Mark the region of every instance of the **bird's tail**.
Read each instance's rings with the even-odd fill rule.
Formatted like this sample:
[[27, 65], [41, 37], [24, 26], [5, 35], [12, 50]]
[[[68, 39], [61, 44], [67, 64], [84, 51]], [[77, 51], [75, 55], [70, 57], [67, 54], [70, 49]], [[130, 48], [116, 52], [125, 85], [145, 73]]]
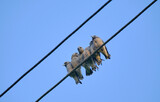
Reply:
[[81, 68], [79, 68], [76, 70], [77, 76], [80, 80], [84, 80], [82, 79], [84, 78], [81, 72]]
[[93, 71], [89, 68], [90, 69], [86, 70], [86, 76], [92, 75]]
[[105, 47], [108, 54], [108, 59], [110, 59], [110, 55], [111, 56], [108, 51], [106, 45]]
[[105, 57], [106, 59], [110, 59], [110, 55], [111, 56], [108, 51], [106, 47], [107, 46], [102, 47], [103, 50], [102, 53]]
[[76, 83], [77, 85], [78, 83], [82, 84], [82, 83], [79, 78], [79, 76], [77, 72], [75, 72], [76, 78], [77, 78]]

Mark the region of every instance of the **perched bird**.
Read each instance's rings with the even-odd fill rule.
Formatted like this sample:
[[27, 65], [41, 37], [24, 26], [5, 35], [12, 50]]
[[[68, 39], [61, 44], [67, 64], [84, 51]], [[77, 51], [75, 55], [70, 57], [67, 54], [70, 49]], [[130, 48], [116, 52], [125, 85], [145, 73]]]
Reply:
[[[78, 53], [73, 53], [71, 57], [71, 63], [74, 69], [76, 67], [80, 64], [80, 62], [79, 58]], [[80, 80], [84, 79], [83, 78], [83, 76], [81, 72], [81, 65], [80, 67], [76, 69], [76, 71]]]
[[[98, 65], [102, 64], [102, 60], [100, 56], [100, 54], [101, 53], [97, 52], [93, 55], [92, 59], [93, 57], [93, 59], [97, 64]], [[94, 53], [95, 49], [94, 48], [93, 41], [91, 41], [90, 44], [90, 46], [86, 48], [91, 52], [91, 54]]]
[[[94, 50], [96, 50], [98, 48], [104, 43], [103, 40], [95, 35], [93, 36], [92, 37], [93, 44], [94, 46]], [[97, 52], [100, 52], [104, 55], [106, 59], [110, 59], [110, 54], [109, 54], [107, 49], [105, 45]]]
[[[92, 74], [94, 72], [92, 70], [94, 70], [95, 72], [96, 68], [98, 68], [95, 64], [92, 57], [90, 58], [82, 65], [86, 70], [86, 74], [87, 76]], [[79, 53], [79, 58], [81, 61], [81, 62], [85, 60], [85, 59], [91, 55], [89, 50], [87, 49], [84, 50], [82, 47], [78, 47], [77, 49]], [[91, 71], [90, 67], [92, 67], [92, 69]]]
[[[72, 77], [74, 79], [76, 84], [80, 83], [81, 85], [82, 83], [79, 79], [77, 72], [76, 71], [74, 72], [69, 76]], [[64, 66], [66, 67], [68, 73], [70, 73], [73, 69], [71, 62], [64, 62]]]

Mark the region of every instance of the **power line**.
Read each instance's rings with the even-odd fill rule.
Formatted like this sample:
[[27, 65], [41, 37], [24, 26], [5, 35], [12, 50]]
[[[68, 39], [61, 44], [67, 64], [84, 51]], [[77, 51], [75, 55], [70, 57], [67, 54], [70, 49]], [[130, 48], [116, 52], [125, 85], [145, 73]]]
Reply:
[[56, 84], [45, 93], [39, 98], [35, 101], [37, 102], [41, 100], [41, 99], [56, 87], [63, 81], [72, 73], [79, 67], [87, 60], [91, 57], [100, 49], [111, 40], [117, 35], [125, 28], [130, 24], [138, 17], [145, 11], [153, 4], [158, 0], [155, 0], [153, 1], [147, 6], [139, 13], [131, 20], [119, 30], [105, 42], [104, 41], [104, 45], [103, 43], [96, 51], [93, 52], [95, 53], [93, 53], [82, 62], [75, 68], [63, 78]]
[[25, 76], [30, 72], [44, 60], [52, 53], [62, 44], [70, 37], [77, 31], [85, 24], [91, 19], [100, 11], [108, 4], [113, 0], [109, 0], [103, 5], [94, 13], [87, 19], [78, 27], [70, 34], [62, 41], [52, 50], [39, 61], [32, 67], [19, 78], [9, 87], [3, 92], [0, 96], [1, 97], [7, 92], [15, 85]]

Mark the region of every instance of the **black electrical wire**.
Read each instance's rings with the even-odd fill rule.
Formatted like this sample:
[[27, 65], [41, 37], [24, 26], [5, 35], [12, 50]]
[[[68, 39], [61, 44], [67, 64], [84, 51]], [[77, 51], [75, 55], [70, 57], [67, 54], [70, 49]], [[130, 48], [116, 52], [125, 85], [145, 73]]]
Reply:
[[52, 50], [39, 61], [32, 67], [19, 78], [9, 87], [3, 92], [0, 96], [1, 97], [7, 92], [15, 85], [25, 76], [30, 72], [44, 60], [52, 53], [60, 46], [62, 45], [60, 44], [62, 44], [70, 37], [77, 31], [85, 24], [92, 18], [101, 10], [109, 3], [113, 0], [109, 0], [103, 5], [94, 13], [87, 19], [78, 27], [70, 34], [62, 41]]
[[117, 35], [125, 28], [130, 24], [138, 17], [145, 11], [153, 4], [158, 0], [155, 0], [153, 1], [146, 7], [138, 14], [131, 20], [119, 30], [105, 42], [104, 41], [104, 45], [103, 43], [96, 51], [93, 52], [95, 53], [93, 53], [82, 62], [75, 68], [63, 78], [56, 84], [45, 93], [39, 98], [35, 101], [37, 102], [41, 100], [41, 99], [51, 91], [63, 81], [72, 73], [78, 68], [87, 60], [91, 57], [100, 49], [111, 40]]

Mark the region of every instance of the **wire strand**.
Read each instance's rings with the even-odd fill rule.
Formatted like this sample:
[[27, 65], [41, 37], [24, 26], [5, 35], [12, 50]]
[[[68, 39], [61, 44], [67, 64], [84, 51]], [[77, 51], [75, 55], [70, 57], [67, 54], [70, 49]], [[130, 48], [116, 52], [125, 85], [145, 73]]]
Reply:
[[72, 73], [79, 67], [87, 60], [90, 58], [100, 49], [111, 40], [117, 35], [125, 28], [130, 24], [138, 17], [145, 11], [153, 4], [158, 0], [155, 0], [153, 1], [147, 6], [138, 14], [131, 20], [119, 30], [105, 42], [104, 41], [104, 45], [103, 43], [96, 51], [93, 52], [95, 53], [93, 53], [82, 62], [75, 68], [63, 78], [56, 84], [45, 93], [39, 98], [35, 101], [37, 102], [41, 100], [41, 99], [51, 91], [57, 86], [64, 80]]
[[108, 4], [113, 0], [110, 0], [108, 1], [102, 6], [94, 13], [87, 19], [78, 27], [70, 34], [62, 41], [52, 50], [39, 61], [32, 67], [19, 78], [9, 87], [3, 92], [0, 96], [1, 97], [7, 92], [15, 85], [25, 76], [30, 72], [44, 60], [52, 53], [60, 46], [62, 45], [60, 44], [62, 44], [70, 37], [77, 31], [85, 24], [91, 19], [100, 11]]

